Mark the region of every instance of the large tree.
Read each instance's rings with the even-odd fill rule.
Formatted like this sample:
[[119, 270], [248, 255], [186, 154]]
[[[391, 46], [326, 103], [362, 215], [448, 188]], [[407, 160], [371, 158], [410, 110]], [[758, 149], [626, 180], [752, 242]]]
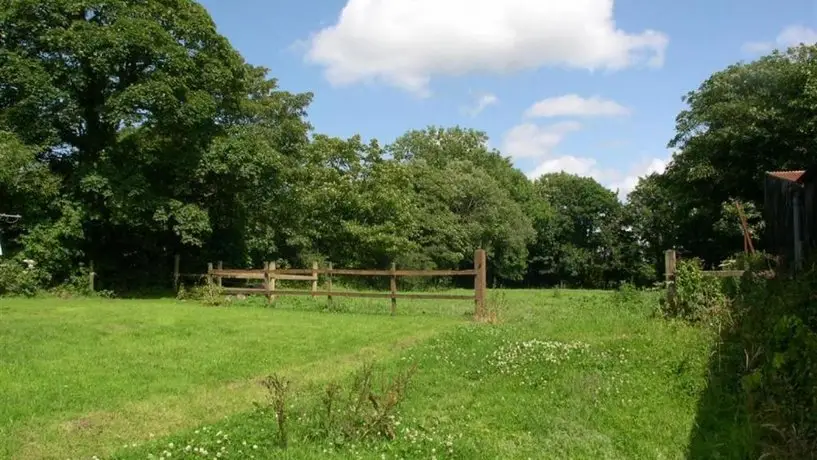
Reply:
[[[731, 203], [736, 200], [761, 206], [763, 201], [763, 179], [766, 171], [803, 168], [817, 163], [817, 110], [817, 46], [800, 46], [784, 52], [777, 51], [753, 62], [736, 64], [714, 74], [684, 98], [689, 107], [677, 117], [677, 133], [669, 145], [679, 150], [662, 180], [663, 196], [672, 196], [678, 242], [683, 248], [712, 262], [716, 262], [742, 247], [742, 238], [732, 227], [715, 224], [729, 217]], [[644, 187], [656, 188], [651, 182]]]
[[564, 282], [574, 285], [593, 287], [601, 287], [614, 280], [634, 280], [633, 270], [640, 270], [639, 259], [634, 260], [633, 237], [625, 218], [624, 210], [615, 193], [607, 189], [593, 179], [564, 173], [550, 173], [536, 180], [534, 187], [538, 198], [549, 205], [541, 210], [536, 221], [537, 237], [531, 251], [531, 274], [539, 283], [550, 284]]
[[[190, 0], [99, 1], [81, 0], [15, 0], [0, 3], [0, 126], [36, 152], [38, 161], [58, 176], [61, 202], [48, 217], [50, 223], [62, 221], [63, 225], [40, 225], [40, 216], [26, 219], [28, 250], [36, 251], [35, 242], [61, 244], [35, 254], [44, 263], [63, 252], [69, 235], [76, 243], [71, 254], [97, 260], [98, 267], [143, 268], [166, 260], [168, 254], [199, 248], [220, 252], [219, 247], [205, 247], [212, 237], [228, 235], [238, 220], [252, 222], [247, 210], [255, 204], [248, 188], [267, 186], [285, 156], [297, 150], [297, 143], [306, 141], [306, 126], [301, 120], [308, 97], [282, 94], [265, 77], [266, 70], [249, 67], [216, 28], [204, 7]], [[64, 272], [78, 261], [60, 260]], [[242, 239], [247, 234], [238, 232], [233, 237]]]

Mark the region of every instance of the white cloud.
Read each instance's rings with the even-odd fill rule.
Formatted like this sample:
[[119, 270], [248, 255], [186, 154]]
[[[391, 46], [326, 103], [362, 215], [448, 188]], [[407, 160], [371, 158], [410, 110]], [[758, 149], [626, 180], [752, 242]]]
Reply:
[[530, 179], [534, 180], [546, 174], [553, 173], [564, 172], [581, 176], [593, 177], [598, 180], [598, 176], [600, 172], [596, 167], [597, 161], [591, 158], [578, 157], [567, 155], [546, 160], [527, 174]]
[[650, 175], [654, 173], [662, 174], [665, 170], [667, 166], [667, 159], [654, 158], [653, 159], [639, 165], [631, 169], [629, 174], [621, 180], [610, 184], [609, 187], [613, 190], [618, 190], [620, 200], [626, 200], [627, 196], [635, 189], [638, 184], [640, 178]]
[[414, 0], [348, 0], [335, 24], [319, 31], [311, 37], [306, 60], [324, 67], [326, 79], [338, 86], [376, 79], [426, 97], [429, 93], [429, 80], [436, 75], [454, 76], [474, 72], [502, 73], [551, 66], [592, 70], [616, 70], [638, 65], [662, 66], [668, 39], [665, 34], [652, 30], [633, 33], [617, 28], [613, 15], [614, 0]]
[[802, 44], [812, 45], [811, 44], [817, 43], [817, 31], [807, 27], [799, 25], [792, 25], [783, 29], [773, 41], [765, 42], [748, 42], [743, 45], [743, 51], [750, 54], [760, 54], [767, 53], [775, 49], [785, 49]]
[[534, 180], [548, 173], [564, 172], [594, 179], [612, 191], [617, 191], [620, 200], [625, 201], [627, 197], [636, 187], [640, 178], [647, 176], [653, 173], [663, 173], [667, 165], [668, 159], [654, 158], [644, 161], [632, 166], [627, 173], [614, 169], [604, 169], [599, 166], [597, 160], [587, 157], [579, 157], [566, 155], [547, 159], [527, 174], [530, 179]]
[[471, 117], [475, 117], [483, 111], [490, 106], [498, 103], [499, 99], [496, 95], [489, 93], [485, 93], [478, 96], [471, 107], [466, 107], [462, 110]]
[[549, 156], [554, 148], [561, 143], [568, 133], [579, 130], [582, 126], [576, 121], [566, 121], [549, 125], [539, 125], [531, 123], [524, 123], [513, 127], [504, 136], [502, 152], [514, 159], [535, 159]]
[[630, 113], [629, 109], [614, 101], [596, 96], [585, 98], [575, 94], [566, 95], [544, 99], [534, 104], [525, 112], [525, 116], [530, 117], [586, 116], [624, 116]]

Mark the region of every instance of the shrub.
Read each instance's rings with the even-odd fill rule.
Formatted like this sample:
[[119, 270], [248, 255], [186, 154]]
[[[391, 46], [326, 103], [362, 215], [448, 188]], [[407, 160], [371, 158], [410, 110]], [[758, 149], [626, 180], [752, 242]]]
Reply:
[[204, 283], [190, 288], [185, 288], [182, 284], [179, 288], [176, 296], [178, 300], [194, 300], [210, 306], [219, 306], [224, 304], [227, 300], [222, 287], [206, 278], [205, 277]]
[[91, 269], [80, 264], [80, 268], [73, 273], [62, 283], [52, 289], [51, 292], [59, 297], [67, 298], [72, 297], [100, 297], [109, 298], [114, 296], [114, 292], [107, 290], [92, 290], [89, 282]]
[[696, 259], [678, 261], [675, 280], [669, 288], [671, 294], [662, 306], [662, 312], [666, 317], [678, 318], [697, 323], [704, 321], [720, 326], [728, 319], [728, 309], [730, 302], [723, 289], [721, 279], [705, 275], [700, 260]]
[[632, 308], [643, 304], [643, 297], [641, 293], [634, 284], [625, 282], [620, 285], [614, 294], [615, 303], [624, 308]]
[[707, 394], [701, 400], [722, 408], [701, 410], [697, 424], [709, 428], [732, 425], [744, 419], [747, 436], [739, 446], [731, 444], [733, 428], [714, 436], [708, 430], [704, 437], [714, 441], [696, 456], [713, 458], [739, 450], [751, 458], [813, 458], [817, 448], [817, 295], [817, 269], [813, 268], [792, 278], [780, 273], [774, 276], [772, 259], [762, 254], [735, 256], [721, 266], [726, 269], [746, 269], [743, 277], [719, 282], [714, 278], [702, 277], [699, 264], [687, 262], [679, 263], [674, 298], [665, 304], [665, 314], [696, 322], [714, 318], [720, 321], [704, 321], [718, 326], [720, 334], [713, 355]]
[[0, 263], [0, 295], [9, 295], [32, 296], [36, 295], [48, 281], [50, 278], [46, 272], [38, 268], [28, 268], [18, 261], [13, 260]]

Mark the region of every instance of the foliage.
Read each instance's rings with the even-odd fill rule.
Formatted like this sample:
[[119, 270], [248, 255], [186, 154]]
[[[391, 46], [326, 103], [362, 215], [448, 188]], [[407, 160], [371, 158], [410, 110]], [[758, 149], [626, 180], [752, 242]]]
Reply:
[[341, 139], [316, 133], [305, 118], [313, 95], [284, 92], [265, 69], [248, 65], [224, 37], [218, 34], [205, 8], [191, 0], [147, 0], [135, 5], [123, 0], [25, 0], [0, 6], [0, 75], [5, 83], [0, 91], [0, 202], [25, 218], [3, 231], [9, 253], [34, 260], [47, 275], [41, 288], [65, 283], [81, 263], [94, 260], [97, 272], [117, 291], [167, 286], [174, 254], [180, 254], [186, 267], [200, 267], [215, 259], [234, 267], [257, 267], [269, 259], [300, 267], [320, 259], [345, 267], [386, 268], [395, 262], [402, 268], [468, 268], [475, 248], [487, 250], [490, 278], [501, 282], [534, 285], [567, 284], [599, 287], [625, 280], [644, 285], [655, 276], [617, 196], [593, 181], [555, 174], [534, 184], [500, 152], [490, 147], [484, 132], [461, 127], [410, 130], [385, 147], [374, 140], [364, 144], [360, 136]]
[[706, 322], [720, 326], [723, 321], [728, 321], [728, 312], [729, 300], [723, 291], [720, 278], [705, 275], [700, 259], [684, 259], [677, 262], [675, 278], [670, 287], [671, 296], [663, 305], [663, 312], [666, 317], [678, 318], [693, 322]]
[[716, 328], [719, 338], [713, 350], [707, 390], [702, 397], [690, 450], [692, 456], [740, 458], [755, 457], [790, 459], [811, 458], [817, 447], [817, 419], [814, 415], [817, 398], [817, 324], [814, 313], [814, 290], [817, 286], [817, 277], [813, 269], [794, 279], [771, 271], [769, 257], [762, 253], [738, 255], [724, 263], [724, 268], [747, 270], [741, 278], [720, 283], [713, 278], [701, 277], [700, 263], [689, 261], [679, 263], [674, 300], [668, 303], [666, 313], [692, 321], [705, 321]]
[[37, 294], [48, 275], [42, 270], [34, 268], [29, 269], [15, 259], [11, 261], [0, 262], [0, 295], [11, 295], [33, 296]]
[[758, 243], [762, 243], [764, 226], [760, 216], [764, 202], [763, 180], [767, 171], [803, 169], [817, 163], [817, 153], [813, 141], [817, 127], [813, 109], [815, 101], [815, 69], [817, 65], [817, 47], [810, 45], [774, 52], [755, 61], [737, 63], [713, 74], [683, 98], [688, 107], [677, 116], [675, 135], [669, 145], [675, 153], [665, 172], [642, 180], [629, 198], [636, 210], [641, 234], [653, 246], [655, 263], [660, 263], [660, 250], [675, 246], [703, 259], [709, 264], [717, 263], [742, 248], [742, 232], [734, 203], [738, 201], [743, 204], [750, 228]]
[[203, 283], [195, 285], [189, 289], [181, 286], [176, 296], [180, 300], [194, 300], [208, 306], [221, 306], [227, 301], [224, 289], [216, 283], [206, 278]]
[[646, 260], [629, 223], [625, 208], [619, 201], [615, 194], [591, 178], [585, 178], [565, 173], [555, 173], [542, 176], [534, 185], [536, 196], [546, 204], [540, 205], [535, 217], [537, 236], [532, 248], [531, 269], [537, 277], [543, 277], [550, 286], [564, 282], [574, 286], [597, 287], [606, 287], [609, 281], [629, 281], [641, 284], [652, 280], [654, 276], [644, 265]]

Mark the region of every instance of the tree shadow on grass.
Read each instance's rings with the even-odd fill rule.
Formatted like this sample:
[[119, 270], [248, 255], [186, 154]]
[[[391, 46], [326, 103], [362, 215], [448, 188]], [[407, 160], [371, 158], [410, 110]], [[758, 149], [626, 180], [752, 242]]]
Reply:
[[699, 401], [695, 424], [690, 435], [687, 455], [688, 459], [817, 459], [817, 331], [817, 276], [812, 272], [795, 280], [780, 276], [766, 281], [756, 276], [743, 277], [739, 299], [731, 306], [731, 312], [737, 323], [723, 333], [710, 358], [708, 384]]
[[713, 349], [710, 355], [707, 386], [698, 402], [696, 418], [690, 436], [686, 459], [755, 459], [759, 457], [761, 448], [757, 431], [752, 423], [750, 404], [740, 386], [747, 359], [739, 339], [734, 333], [724, 334], [720, 344]]

